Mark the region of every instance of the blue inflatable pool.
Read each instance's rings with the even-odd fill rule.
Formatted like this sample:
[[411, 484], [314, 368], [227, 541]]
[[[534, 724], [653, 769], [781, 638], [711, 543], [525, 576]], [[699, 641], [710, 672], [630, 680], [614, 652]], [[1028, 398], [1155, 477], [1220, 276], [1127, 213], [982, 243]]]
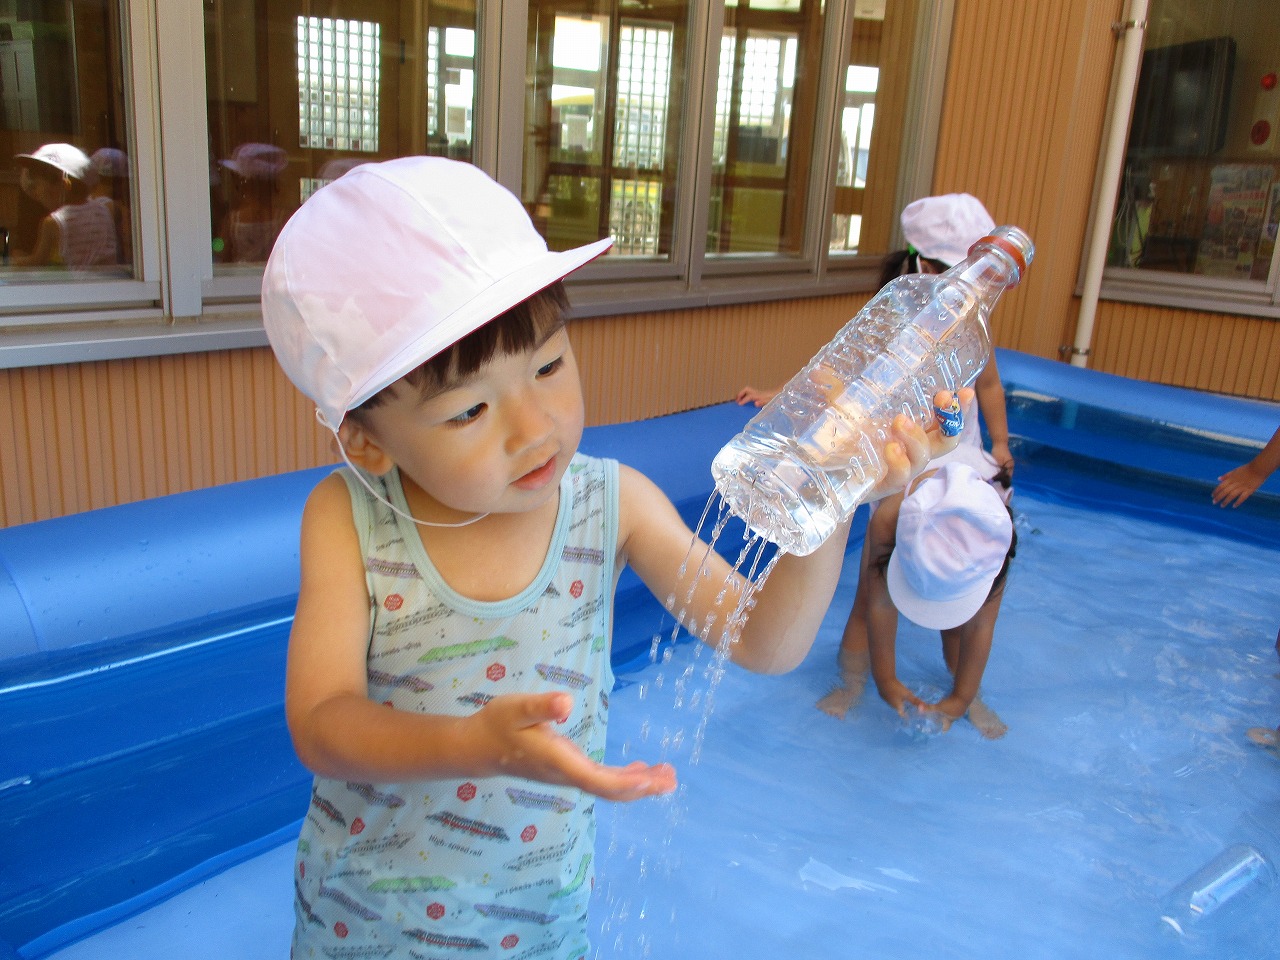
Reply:
[[[305, 496], [327, 467], [0, 530], [0, 728], [6, 731], [0, 766], [0, 953], [36, 958], [290, 836], [307, 805], [310, 777], [295, 758], [285, 729], [282, 700], [285, 649], [297, 584], [297, 528]], [[1052, 488], [1057, 496], [1102, 499], [1139, 515], [1157, 509], [1168, 519], [1256, 542], [1275, 543], [1280, 532], [1280, 476], [1237, 511], [1206, 510], [1204, 501], [1217, 476], [1254, 455], [1280, 422], [1280, 407], [1144, 384], [1000, 351], [1021, 486]], [[712, 494], [709, 461], [755, 411], [725, 404], [653, 420], [587, 430], [585, 451], [625, 461], [647, 473], [666, 490], [692, 527]], [[647, 655], [662, 610], [629, 572], [618, 587], [614, 659], [619, 670]]]

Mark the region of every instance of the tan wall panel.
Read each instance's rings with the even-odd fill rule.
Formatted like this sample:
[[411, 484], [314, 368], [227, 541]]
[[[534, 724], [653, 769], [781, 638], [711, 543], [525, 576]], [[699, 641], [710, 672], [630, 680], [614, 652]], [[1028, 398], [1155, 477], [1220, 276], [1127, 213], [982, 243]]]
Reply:
[[1098, 310], [1091, 367], [1137, 378], [1226, 394], [1280, 401], [1280, 323], [1248, 317], [1103, 301]]
[[938, 193], [964, 191], [980, 197], [997, 221], [1027, 228], [1037, 246], [1036, 260], [1021, 288], [1010, 294], [992, 320], [997, 344], [1055, 358], [1061, 344], [1070, 342], [1077, 302], [1073, 296], [1088, 218], [1098, 146], [1103, 127], [1114, 46], [1110, 26], [1119, 16], [1122, 0], [1029, 0], [1015, 4], [959, 0], [956, 10], [933, 190]]
[[[0, 371], [0, 469], [0, 519], [4, 526], [333, 462], [327, 435], [315, 422], [313, 408], [282, 375], [266, 348]], [[860, 295], [575, 321], [570, 328], [582, 369], [589, 423], [621, 422], [722, 402], [748, 382], [765, 388], [788, 380], [867, 299]]]
[[[1026, 0], [1018, 4], [957, 0], [933, 191], [968, 191], [982, 198], [997, 220], [1026, 226], [1037, 243], [1037, 259], [1024, 285], [1008, 294], [993, 318], [996, 344], [1051, 358], [1071, 340], [1079, 302], [1074, 294], [1087, 225], [1115, 46], [1110, 25], [1121, 17], [1122, 0]], [[6, 525], [330, 462], [326, 435], [315, 424], [311, 408], [279, 373], [269, 352], [264, 349], [0, 371], [0, 521]], [[774, 386], [792, 375], [867, 299], [860, 295], [579, 320], [571, 328], [583, 373], [589, 423], [612, 423], [701, 406], [730, 398], [741, 385]], [[1109, 372], [1200, 389], [1280, 400], [1280, 322], [1103, 301], [1097, 313], [1091, 367]]]

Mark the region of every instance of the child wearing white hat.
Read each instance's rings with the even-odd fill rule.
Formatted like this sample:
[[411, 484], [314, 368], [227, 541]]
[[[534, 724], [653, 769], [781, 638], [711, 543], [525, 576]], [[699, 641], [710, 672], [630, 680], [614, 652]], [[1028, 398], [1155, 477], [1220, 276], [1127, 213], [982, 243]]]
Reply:
[[[858, 596], [842, 642], [842, 666], [848, 671], [851, 651], [867, 649], [870, 673], [882, 698], [906, 720], [913, 709], [936, 719], [942, 731], [966, 714], [986, 738], [998, 738], [1007, 731], [1002, 721], [979, 697], [980, 682], [987, 663], [1010, 561], [1017, 550], [1011, 512], [997, 490], [967, 463], [952, 462], [922, 474], [907, 492], [884, 498], [868, 522], [861, 561]], [[953, 680], [952, 689], [936, 703], [927, 703], [897, 678], [895, 646], [899, 613], [923, 627], [941, 631], [944, 660]], [[865, 682], [865, 665], [856, 685]]]
[[[678, 616], [688, 626], [728, 623], [748, 585], [719, 556], [699, 545], [659, 487], [631, 468], [578, 453], [584, 422], [583, 397], [564, 315], [563, 277], [608, 248], [608, 239], [564, 252], [550, 252], [517, 198], [473, 166], [441, 158], [415, 157], [359, 166], [312, 195], [285, 225], [266, 265], [262, 293], [265, 328], [280, 364], [335, 434], [348, 466], [322, 480], [306, 503], [301, 536], [301, 585], [288, 653], [286, 712], [296, 750], [316, 776], [296, 862], [294, 957], [444, 955], [581, 957], [589, 953], [586, 916], [593, 881], [594, 797], [624, 802], [674, 790], [676, 773], [666, 764], [603, 764], [611, 675], [609, 652], [613, 591], [622, 566], [629, 563], [659, 599], [680, 597]], [[732, 660], [753, 671], [782, 672], [798, 664], [809, 648], [838, 579], [848, 526], [808, 558], [782, 557], [731, 650]], [[886, 492], [921, 470], [936, 440], [902, 420]], [[680, 572], [687, 558], [706, 552], [706, 575]]]
[[14, 266], [63, 266], [77, 269], [114, 265], [120, 262], [119, 233], [114, 209], [108, 199], [91, 196], [91, 189], [97, 180], [97, 173], [91, 158], [73, 144], [49, 143], [28, 154], [17, 154], [21, 188], [47, 211], [38, 228], [34, 246], [30, 251], [14, 253], [9, 260]]

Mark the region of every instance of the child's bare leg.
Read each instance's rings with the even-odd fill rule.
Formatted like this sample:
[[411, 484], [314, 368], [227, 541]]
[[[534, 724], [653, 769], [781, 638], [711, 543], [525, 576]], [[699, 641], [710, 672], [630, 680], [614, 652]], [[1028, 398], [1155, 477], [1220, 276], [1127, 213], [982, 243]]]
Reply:
[[838, 719], [843, 719], [850, 708], [858, 703], [864, 692], [869, 671], [869, 652], [865, 649], [847, 653], [842, 645], [838, 659], [841, 685], [817, 701], [817, 707], [824, 712]]
[[838, 719], [843, 719], [847, 713], [862, 697], [870, 671], [870, 663], [866, 620], [867, 596], [864, 587], [867, 549], [864, 543], [859, 580], [853, 605], [843, 633], [837, 659], [840, 681], [841, 685], [817, 701], [817, 708]]
[[1246, 735], [1254, 742], [1261, 746], [1268, 747], [1274, 749], [1280, 748], [1280, 726], [1275, 730], [1263, 727], [1254, 727], [1247, 730]]
[[983, 702], [979, 694], [972, 701], [966, 715], [976, 728], [988, 739], [997, 739], [1003, 736], [1007, 731], [1007, 726], [995, 712]]

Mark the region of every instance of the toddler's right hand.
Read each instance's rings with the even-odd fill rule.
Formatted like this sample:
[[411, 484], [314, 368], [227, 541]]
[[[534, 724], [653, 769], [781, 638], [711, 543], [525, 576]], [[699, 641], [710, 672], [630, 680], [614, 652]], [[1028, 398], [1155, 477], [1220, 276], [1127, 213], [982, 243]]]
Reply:
[[574, 787], [607, 800], [622, 802], [673, 792], [676, 786], [675, 770], [669, 763], [650, 765], [637, 761], [622, 767], [612, 767], [594, 762], [571, 740], [555, 732], [554, 725], [568, 720], [573, 704], [573, 698], [564, 693], [514, 694], [496, 697], [468, 719], [476, 742], [477, 755], [492, 763], [489, 774], [515, 776], [540, 782]]
[[742, 405], [752, 404], [757, 407], [761, 407], [775, 396], [780, 390], [762, 390], [747, 385], [739, 391], [735, 398], [736, 404]]

